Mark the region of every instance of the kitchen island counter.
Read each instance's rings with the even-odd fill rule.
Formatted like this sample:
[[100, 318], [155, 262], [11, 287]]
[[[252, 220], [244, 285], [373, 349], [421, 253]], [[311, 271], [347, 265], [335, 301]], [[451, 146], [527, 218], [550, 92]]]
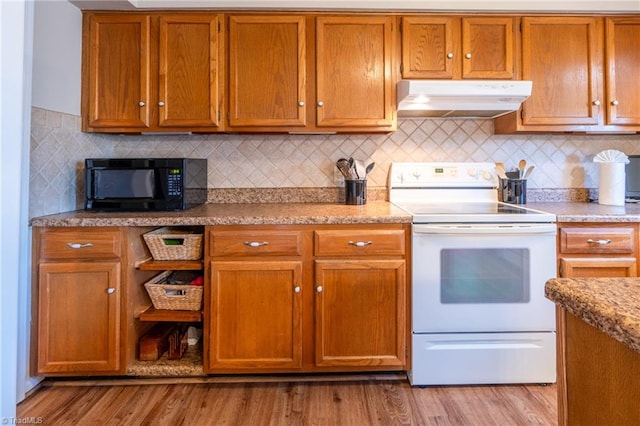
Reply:
[[33, 218], [30, 222], [31, 226], [46, 227], [143, 226], [245, 225], [338, 224], [412, 223], [410, 214], [388, 202], [376, 201], [361, 205], [350, 205], [331, 203], [210, 203], [183, 211], [161, 212], [89, 212], [81, 210]]
[[564, 278], [547, 280], [545, 291], [546, 296], [557, 304], [558, 425], [601, 425], [608, 424], [622, 426], [640, 424], [640, 321], [640, 278]]
[[547, 281], [545, 289], [546, 296], [560, 307], [594, 327], [639, 353], [640, 353], [640, 278], [555, 278]]

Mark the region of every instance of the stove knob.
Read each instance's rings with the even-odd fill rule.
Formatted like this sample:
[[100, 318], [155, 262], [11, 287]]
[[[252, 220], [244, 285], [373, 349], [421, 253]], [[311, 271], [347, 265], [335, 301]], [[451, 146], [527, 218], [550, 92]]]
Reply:
[[467, 170], [468, 175], [473, 178], [477, 178], [478, 174], [478, 171], [476, 169], [470, 168]]
[[412, 174], [412, 176], [416, 179], [414, 180], [419, 180], [421, 176], [421, 175], [418, 171], [414, 171]]
[[492, 175], [489, 171], [485, 170], [482, 171], [482, 176], [484, 180], [489, 181], [491, 180], [493, 176]]

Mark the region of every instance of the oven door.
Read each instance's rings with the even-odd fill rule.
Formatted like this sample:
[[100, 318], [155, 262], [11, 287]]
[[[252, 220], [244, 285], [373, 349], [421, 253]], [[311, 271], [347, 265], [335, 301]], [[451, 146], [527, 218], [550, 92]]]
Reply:
[[413, 224], [412, 291], [413, 333], [488, 332], [555, 331], [555, 306], [544, 295], [545, 282], [556, 275], [556, 224], [497, 224]]

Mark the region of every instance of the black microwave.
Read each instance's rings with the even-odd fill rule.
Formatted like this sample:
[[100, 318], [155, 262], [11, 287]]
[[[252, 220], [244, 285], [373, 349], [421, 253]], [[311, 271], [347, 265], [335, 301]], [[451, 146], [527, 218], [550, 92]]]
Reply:
[[207, 159], [169, 158], [111, 158], [109, 159], [85, 159], [85, 210], [96, 211], [157, 211], [184, 210], [207, 202]]

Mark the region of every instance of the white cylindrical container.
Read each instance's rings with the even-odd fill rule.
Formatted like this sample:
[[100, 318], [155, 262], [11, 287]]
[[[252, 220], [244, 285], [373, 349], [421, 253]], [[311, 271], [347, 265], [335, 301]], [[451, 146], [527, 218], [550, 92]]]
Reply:
[[600, 162], [599, 189], [599, 195], [598, 200], [599, 204], [618, 206], [624, 206], [625, 202], [625, 163], [619, 162]]

